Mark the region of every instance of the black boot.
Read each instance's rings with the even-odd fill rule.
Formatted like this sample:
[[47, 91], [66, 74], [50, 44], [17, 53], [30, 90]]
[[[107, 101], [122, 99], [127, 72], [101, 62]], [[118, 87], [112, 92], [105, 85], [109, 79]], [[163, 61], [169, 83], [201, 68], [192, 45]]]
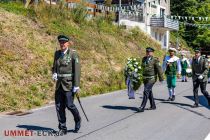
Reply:
[[67, 130], [65, 129], [61, 129], [58, 131], [58, 135], [61, 136], [66, 135], [67, 134]]
[[208, 100], [208, 106], [210, 106], [210, 100]]
[[144, 108], [143, 107], [139, 107], [137, 111], [140, 112], [144, 112]]
[[172, 95], [171, 101], [174, 101], [175, 99], [175, 95]]
[[148, 110], [155, 110], [156, 108], [156, 106], [154, 106], [147, 109]]
[[198, 106], [198, 104], [196, 103], [190, 107], [195, 108], [199, 107]]
[[173, 99], [170, 97], [165, 101], [171, 101]]
[[76, 122], [75, 123], [75, 128], [74, 133], [78, 133], [79, 130], [81, 126], [81, 118], [80, 121]]

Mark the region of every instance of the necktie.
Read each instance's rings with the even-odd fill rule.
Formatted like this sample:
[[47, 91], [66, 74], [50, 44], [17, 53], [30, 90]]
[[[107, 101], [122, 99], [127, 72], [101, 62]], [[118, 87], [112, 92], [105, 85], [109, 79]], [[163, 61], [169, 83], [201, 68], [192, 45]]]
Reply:
[[199, 61], [197, 57], [196, 62], [196, 64], [199, 64]]
[[64, 52], [61, 52], [61, 58], [65, 57], [64, 56]]

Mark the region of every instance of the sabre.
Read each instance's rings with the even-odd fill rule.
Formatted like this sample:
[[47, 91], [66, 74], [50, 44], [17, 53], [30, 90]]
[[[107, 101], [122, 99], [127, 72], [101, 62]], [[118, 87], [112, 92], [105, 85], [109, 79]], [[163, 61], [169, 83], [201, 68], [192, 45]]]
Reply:
[[78, 94], [76, 94], [76, 96], [80, 105], [81, 108], [84, 114], [87, 121], [88, 123], [89, 121], [89, 120], [87, 116], [81, 103], [80, 98]]

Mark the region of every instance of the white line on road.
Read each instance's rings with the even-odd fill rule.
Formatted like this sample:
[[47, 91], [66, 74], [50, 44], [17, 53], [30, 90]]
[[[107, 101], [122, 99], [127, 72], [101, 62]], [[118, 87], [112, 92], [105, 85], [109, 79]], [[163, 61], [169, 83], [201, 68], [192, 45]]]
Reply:
[[206, 140], [210, 140], [210, 132], [205, 139]]

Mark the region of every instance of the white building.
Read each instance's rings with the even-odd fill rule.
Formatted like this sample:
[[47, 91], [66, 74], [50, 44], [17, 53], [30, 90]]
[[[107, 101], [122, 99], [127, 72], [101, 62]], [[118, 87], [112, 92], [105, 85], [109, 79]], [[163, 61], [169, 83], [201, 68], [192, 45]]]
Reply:
[[141, 20], [135, 20], [136, 18], [133, 20], [128, 16], [123, 14], [123, 12], [120, 16], [120, 24], [122, 24], [129, 28], [130, 27], [138, 26], [136, 27], [138, 27], [149, 34], [155, 39], [159, 41], [161, 44], [163, 49], [168, 49], [169, 45], [170, 34], [169, 32], [173, 30], [178, 30], [179, 28], [179, 22], [171, 19], [167, 18], [168, 15], [170, 15], [170, 0], [141, 0], [142, 4], [141, 9], [142, 7], [142, 18], [137, 18]]

